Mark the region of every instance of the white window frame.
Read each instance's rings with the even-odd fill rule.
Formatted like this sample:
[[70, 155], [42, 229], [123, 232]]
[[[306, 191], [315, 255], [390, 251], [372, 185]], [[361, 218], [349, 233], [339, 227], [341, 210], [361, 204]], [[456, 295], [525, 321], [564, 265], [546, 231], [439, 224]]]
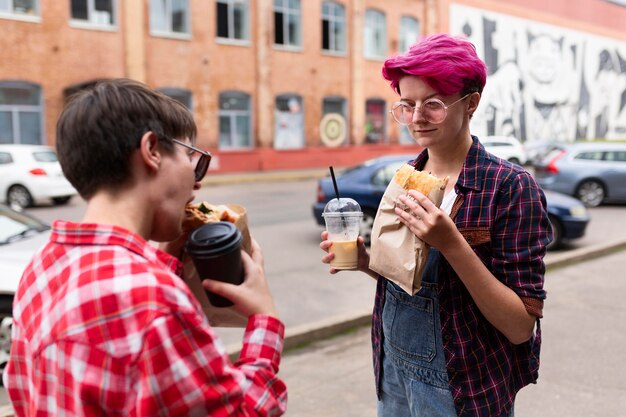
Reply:
[[[251, 96], [245, 92], [239, 91], [223, 91], [219, 93], [218, 101], [218, 118], [219, 140], [218, 145], [220, 150], [246, 150], [254, 148], [253, 137], [253, 130], [252, 105]], [[233, 146], [233, 140], [237, 130], [236, 116], [247, 116], [249, 121], [248, 146]], [[221, 108], [222, 96], [228, 96], [246, 99], [248, 106], [248, 110], [230, 110]], [[230, 131], [229, 146], [223, 146], [221, 142], [221, 121], [222, 117], [228, 117], [228, 122], [230, 125]]]
[[150, 0], [149, 6], [150, 8], [149, 14], [150, 20], [150, 34], [154, 36], [181, 39], [191, 39], [191, 13], [189, 0], [185, 0], [186, 8], [185, 18], [186, 32], [178, 32], [173, 30], [172, 25], [172, 19], [173, 15], [172, 6], [172, 0], [163, 0], [166, 2], [164, 11], [165, 15], [164, 17], [166, 29], [155, 29], [153, 25], [152, 15], [155, 1], [162, 1], [160, 0]]
[[[300, 0], [297, 0], [298, 8], [296, 9], [290, 7], [290, 0], [274, 0], [274, 25], [276, 21], [275, 17], [276, 13], [281, 13], [283, 17], [283, 39], [284, 43], [276, 43], [275, 34], [276, 36], [276, 27], [274, 27], [274, 46], [279, 49], [296, 50], [302, 50], [302, 25], [301, 4]], [[295, 41], [290, 38], [289, 23], [291, 21], [297, 22], [297, 38]], [[280, 4], [276, 4], [278, 1]]]
[[[216, 39], [218, 43], [241, 45], [250, 45], [250, 8], [248, 0], [218, 0], [215, 2], [216, 6], [216, 19], [219, 18], [217, 8], [219, 4], [226, 4], [227, 8], [227, 20], [228, 18], [227, 26], [228, 36], [226, 37], [219, 36], [217, 32], [218, 28], [217, 21], [216, 24]], [[234, 38], [235, 30], [235, 14], [234, 12], [236, 3], [244, 6], [243, 9], [245, 13], [243, 28], [242, 28], [244, 36], [241, 38]]]
[[368, 59], [378, 60], [382, 60], [386, 58], [388, 54], [388, 49], [387, 26], [385, 13], [376, 9], [367, 9], [365, 13], [364, 34], [364, 57]]
[[400, 18], [399, 31], [399, 35], [398, 52], [402, 53], [406, 53], [411, 45], [417, 42], [420, 35], [420, 24], [419, 19], [413, 16], [407, 15], [402, 15]]
[[0, 89], [7, 87], [8, 88], [24, 88], [36, 90], [38, 94], [39, 104], [37, 105], [11, 104], [0, 104], [0, 112], [11, 112], [12, 132], [12, 144], [22, 144], [19, 118], [20, 113], [39, 113], [39, 139], [38, 144], [43, 144], [44, 130], [44, 124], [43, 104], [42, 89], [40, 85], [24, 82], [4, 81], [0, 81]]
[[[322, 10], [322, 31], [323, 29], [323, 21], [327, 20], [329, 24], [328, 32], [329, 44], [330, 49], [324, 49], [323, 40], [324, 35], [322, 32], [322, 43], [321, 48], [323, 53], [328, 54], [345, 56], [347, 53], [347, 23], [345, 7], [341, 4], [330, 1], [326, 1], [321, 4]], [[342, 35], [340, 39], [336, 39], [337, 26], [339, 28]], [[324, 11], [324, 6], [327, 6], [330, 10], [327, 14]], [[341, 11], [341, 16], [337, 16], [337, 12]], [[342, 44], [335, 48], [338, 43]]]
[[16, 12], [14, 0], [4, 0], [7, 1], [8, 9], [4, 10], [0, 9], [0, 18], [4, 19], [17, 20], [37, 23], [41, 22], [40, 11], [40, 7], [39, 0], [33, 0], [33, 4], [34, 14], [31, 14]]
[[71, 14], [71, 0], [70, 1], [70, 26], [75, 28], [90, 29], [109, 31], [116, 31], [118, 27], [117, 5], [118, 1], [116, 0], [111, 0], [112, 9], [111, 13], [113, 21], [112, 25], [108, 23], [106, 24], [98, 23], [94, 17], [96, 12], [95, 7], [95, 0], [84, 0], [87, 4], [87, 12], [88, 18], [87, 20], [74, 18]]

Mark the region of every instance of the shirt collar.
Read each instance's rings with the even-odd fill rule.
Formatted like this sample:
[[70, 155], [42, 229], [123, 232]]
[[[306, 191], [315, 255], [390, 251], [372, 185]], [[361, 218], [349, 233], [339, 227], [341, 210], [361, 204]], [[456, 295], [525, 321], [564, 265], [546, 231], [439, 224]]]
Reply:
[[[472, 140], [473, 142], [469, 150], [457, 181], [455, 189], [458, 194], [457, 187], [479, 191], [482, 189], [483, 179], [483, 171], [479, 167], [483, 166], [484, 159], [486, 158], [486, 151], [476, 136], [472, 136]], [[418, 170], [422, 170], [428, 159], [428, 149], [424, 149], [411, 164]]]
[[97, 224], [93, 223], [80, 223], [57, 220], [53, 223], [50, 241], [58, 244], [73, 245], [87, 245], [120, 246], [152, 262], [162, 263], [167, 269], [180, 276], [182, 272], [182, 263], [176, 258], [169, 254], [164, 252], [153, 246], [141, 236], [118, 226]]

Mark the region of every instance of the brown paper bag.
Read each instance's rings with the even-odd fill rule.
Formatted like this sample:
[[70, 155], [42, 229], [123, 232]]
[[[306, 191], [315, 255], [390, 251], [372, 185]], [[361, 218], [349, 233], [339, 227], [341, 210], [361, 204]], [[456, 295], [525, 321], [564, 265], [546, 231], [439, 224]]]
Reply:
[[[232, 307], [214, 307], [210, 302], [203, 286], [201, 277], [199, 277], [193, 262], [192, 258], [183, 252], [182, 263], [183, 261], [183, 279], [202, 306], [204, 312], [208, 319], [210, 324], [215, 327], [245, 327], [248, 321], [248, 317], [238, 314]], [[246, 253], [251, 254], [251, 237], [249, 231], [246, 211], [243, 207], [233, 204], [226, 204], [227, 207], [239, 214], [239, 218], [234, 224], [242, 234], [243, 239], [242, 243], [242, 247]]]
[[[414, 295], [421, 288], [422, 274], [428, 256], [429, 246], [413, 234], [403, 223], [399, 221], [394, 209], [398, 203], [402, 204], [396, 199], [401, 195], [406, 195], [409, 191], [392, 179], [383, 196], [374, 221], [371, 237], [370, 263], [369, 268], [389, 280], [395, 283], [410, 295]], [[427, 197], [439, 208], [445, 191], [446, 178], [443, 182], [443, 187], [432, 190]]]

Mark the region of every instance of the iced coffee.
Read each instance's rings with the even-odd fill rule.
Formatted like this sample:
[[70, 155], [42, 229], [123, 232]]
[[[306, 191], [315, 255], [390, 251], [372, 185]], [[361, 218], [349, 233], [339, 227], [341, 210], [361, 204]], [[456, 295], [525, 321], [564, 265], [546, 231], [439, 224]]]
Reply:
[[333, 242], [329, 251], [335, 255], [330, 264], [332, 268], [341, 269], [356, 269], [358, 261], [357, 239], [359, 234], [360, 227], [363, 214], [359, 205], [356, 201], [350, 198], [335, 198], [328, 202], [324, 209], [323, 216], [325, 220], [329, 240]]

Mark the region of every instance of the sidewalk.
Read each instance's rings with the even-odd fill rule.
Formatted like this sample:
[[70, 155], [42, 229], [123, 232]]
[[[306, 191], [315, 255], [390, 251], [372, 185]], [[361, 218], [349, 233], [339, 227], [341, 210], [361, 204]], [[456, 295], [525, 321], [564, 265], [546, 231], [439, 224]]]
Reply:
[[[539, 383], [522, 389], [516, 399], [515, 414], [526, 417], [585, 417], [626, 416], [626, 381], [622, 375], [626, 365], [623, 348], [626, 344], [626, 334], [623, 330], [626, 319], [626, 305], [623, 301], [623, 295], [626, 291], [626, 276], [623, 269], [626, 264], [626, 250], [616, 252], [596, 251], [597, 258], [581, 264], [577, 259], [562, 260], [558, 264], [561, 268], [550, 267], [546, 276], [548, 295], [542, 327], [543, 337]], [[283, 358], [280, 374], [289, 388], [289, 402], [287, 416], [310, 417], [376, 417], [376, 396], [374, 387], [369, 326], [362, 326], [336, 337], [316, 342], [302, 348], [287, 351]]]

